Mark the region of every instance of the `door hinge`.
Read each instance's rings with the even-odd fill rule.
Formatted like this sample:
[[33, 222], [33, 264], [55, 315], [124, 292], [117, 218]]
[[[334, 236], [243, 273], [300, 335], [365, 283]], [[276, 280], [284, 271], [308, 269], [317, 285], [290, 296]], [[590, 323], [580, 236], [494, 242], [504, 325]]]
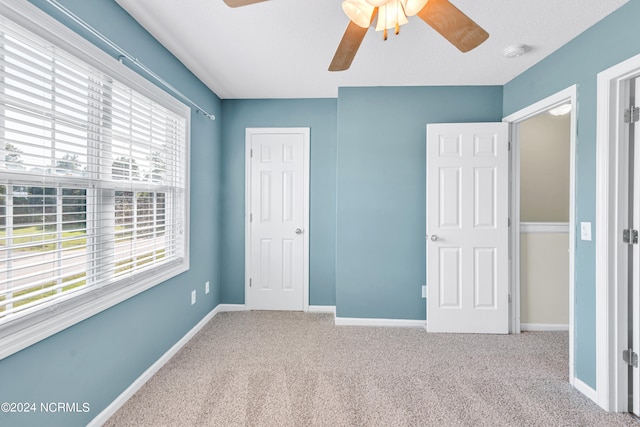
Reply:
[[624, 122], [627, 123], [635, 123], [639, 121], [640, 121], [640, 107], [631, 106], [630, 108], [625, 110], [624, 117]]
[[511, 219], [512, 218], [508, 217], [508, 222], [507, 220], [508, 224], [508, 227], [511, 227]]
[[508, 142], [508, 151], [511, 151], [512, 147], [512, 146], [511, 142]]
[[631, 349], [626, 349], [628, 350], [623, 350], [623, 361], [629, 365], [636, 368], [638, 367], [638, 354], [636, 353]]
[[509, 294], [508, 297], [508, 303], [511, 303], [512, 301], [511, 294]]
[[250, 149], [250, 158], [254, 157], [253, 156], [253, 149]]
[[632, 244], [638, 244], [638, 231], [636, 230], [630, 229], [627, 229], [623, 230], [623, 243]]
[[250, 277], [249, 281], [250, 289], [252, 286], [252, 280]]
[[251, 212], [250, 214], [250, 222], [252, 222], [252, 221], [253, 216]]

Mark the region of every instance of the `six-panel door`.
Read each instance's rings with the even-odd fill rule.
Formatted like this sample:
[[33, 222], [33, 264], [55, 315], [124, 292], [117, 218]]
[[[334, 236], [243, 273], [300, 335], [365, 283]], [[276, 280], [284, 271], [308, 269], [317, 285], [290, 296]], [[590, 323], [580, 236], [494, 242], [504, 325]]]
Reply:
[[491, 333], [508, 333], [508, 125], [504, 123], [472, 123], [468, 124], [433, 124], [427, 126], [427, 327], [430, 332]]
[[305, 133], [271, 132], [249, 132], [251, 154], [250, 223], [250, 267], [249, 308], [257, 310], [304, 310], [304, 241], [306, 237], [303, 218], [305, 209], [304, 167]]

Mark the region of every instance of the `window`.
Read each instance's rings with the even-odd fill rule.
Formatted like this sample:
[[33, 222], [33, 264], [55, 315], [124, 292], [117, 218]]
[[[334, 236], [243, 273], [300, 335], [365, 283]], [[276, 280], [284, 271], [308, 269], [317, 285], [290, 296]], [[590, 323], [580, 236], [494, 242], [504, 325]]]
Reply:
[[[17, 15], [0, 16], [0, 341], [28, 325], [34, 328], [46, 320], [49, 333], [33, 333], [41, 338], [51, 333], [57, 315], [66, 318], [58, 330], [80, 320], [188, 269], [187, 176], [189, 113], [188, 108], [65, 28], [52, 32], [51, 26], [62, 27], [31, 6], [23, 5]], [[38, 19], [45, 19], [45, 23], [33, 26]]]

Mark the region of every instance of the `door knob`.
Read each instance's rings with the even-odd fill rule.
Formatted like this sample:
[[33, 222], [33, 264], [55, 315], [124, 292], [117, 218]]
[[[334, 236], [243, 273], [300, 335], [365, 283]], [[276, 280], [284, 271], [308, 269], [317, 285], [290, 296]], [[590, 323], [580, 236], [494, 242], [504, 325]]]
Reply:
[[302, 234], [302, 229], [300, 228], [296, 228], [295, 233], [298, 234]]
[[434, 234], [435, 235], [431, 235], [430, 238], [430, 240], [435, 242], [436, 241], [438, 240], [438, 236]]

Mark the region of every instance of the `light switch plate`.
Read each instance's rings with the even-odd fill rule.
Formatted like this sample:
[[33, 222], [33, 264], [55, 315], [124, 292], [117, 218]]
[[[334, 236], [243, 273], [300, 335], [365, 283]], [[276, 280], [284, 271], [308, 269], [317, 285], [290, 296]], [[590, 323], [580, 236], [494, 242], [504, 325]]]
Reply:
[[580, 225], [580, 230], [581, 240], [587, 241], [591, 241], [592, 240], [591, 233], [591, 223], [589, 222], [581, 222]]

